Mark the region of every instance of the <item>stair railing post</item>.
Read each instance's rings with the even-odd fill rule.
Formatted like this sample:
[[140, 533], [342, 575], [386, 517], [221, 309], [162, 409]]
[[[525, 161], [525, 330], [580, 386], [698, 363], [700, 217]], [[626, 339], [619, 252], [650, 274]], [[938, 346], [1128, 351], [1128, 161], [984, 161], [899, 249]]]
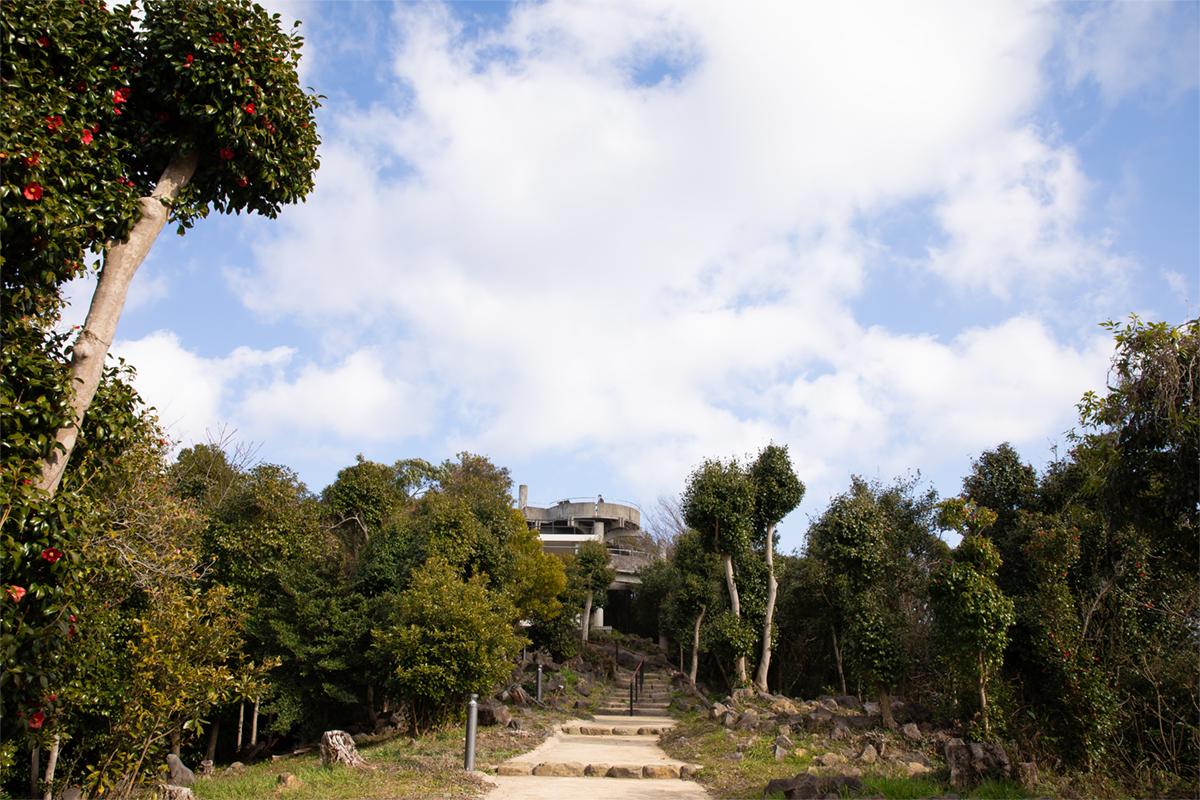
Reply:
[[537, 668], [536, 698], [539, 703], [543, 701], [543, 665], [539, 664]]

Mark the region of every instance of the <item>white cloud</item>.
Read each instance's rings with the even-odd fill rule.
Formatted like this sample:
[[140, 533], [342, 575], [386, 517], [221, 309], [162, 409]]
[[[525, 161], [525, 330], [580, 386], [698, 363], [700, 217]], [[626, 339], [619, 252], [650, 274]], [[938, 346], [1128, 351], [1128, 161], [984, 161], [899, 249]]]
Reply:
[[[1004, 440], [1041, 441], [1069, 424], [1075, 399], [1103, 378], [1102, 351], [1091, 341], [1072, 347], [1034, 319], [1019, 316], [958, 334], [903, 336], [859, 323], [850, 306], [863, 287], [869, 243], [857, 231], [860, 220], [913, 201], [934, 206], [928, 222], [945, 236], [923, 266], [950, 284], [1003, 296], [1016, 287], [1052, 288], [1070, 280], [1116, 274], [1124, 265], [1107, 244], [1080, 235], [1090, 188], [1076, 152], [1029, 123], [1048, 82], [1039, 70], [1062, 21], [1052, 8], [1008, 4], [770, 6], [753, 15], [732, 4], [544, 4], [515, 5], [507, 26], [472, 39], [443, 7], [398, 5], [394, 73], [405, 102], [341, 111], [326, 132], [316, 193], [254, 242], [255, 265], [230, 276], [245, 305], [266, 316], [297, 316], [315, 327], [335, 328], [345, 359], [333, 367], [310, 366], [249, 393], [240, 412], [273, 430], [323, 430], [371, 441], [397, 436], [439, 431], [447, 452], [463, 446], [505, 459], [571, 455], [602, 461], [648, 495], [677, 490], [682, 475], [703, 456], [751, 451], [771, 438], [787, 442], [815, 481], [840, 484], [856, 459], [873, 458], [892, 471]], [[663, 82], [639, 86], [636, 70], [657, 55], [674, 65]], [[379, 343], [412, 352], [401, 370]]]
[[1088, 80], [1095, 81], [1107, 102], [1114, 104], [1140, 90], [1148, 89], [1157, 94], [1176, 95], [1195, 87], [1200, 80], [1197, 64], [1200, 59], [1200, 38], [1194, 4], [1163, 2], [1117, 2], [1083, 6], [1086, 10], [1070, 21], [1068, 35], [1064, 37], [1069, 82], [1076, 84]]
[[278, 347], [266, 351], [241, 346], [224, 357], [203, 357], [185, 348], [175, 333], [161, 329], [137, 340], [117, 340], [112, 347], [112, 356], [123, 358], [137, 369], [134, 384], [145, 401], [156, 409], [160, 421], [172, 437], [186, 444], [206, 440], [209, 432], [214, 432], [230, 420], [228, 403], [238, 381], [255, 380], [282, 368], [294, 355], [292, 348]]

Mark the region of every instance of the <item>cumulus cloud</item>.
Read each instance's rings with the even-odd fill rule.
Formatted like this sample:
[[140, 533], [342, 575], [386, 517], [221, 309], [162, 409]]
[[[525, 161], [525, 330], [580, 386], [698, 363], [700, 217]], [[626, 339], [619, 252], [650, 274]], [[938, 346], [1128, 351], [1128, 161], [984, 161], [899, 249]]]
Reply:
[[[500, 26], [474, 32], [441, 5], [398, 5], [394, 15], [392, 66], [397, 102], [341, 108], [326, 131], [316, 193], [254, 242], [254, 263], [229, 275], [243, 303], [261, 316], [299, 318], [318, 329], [333, 329], [346, 356], [333, 367], [307, 367], [247, 394], [240, 412], [278, 430], [325, 430], [370, 441], [437, 431], [447, 450], [465, 446], [504, 459], [546, 456], [598, 459], [648, 495], [677, 490], [682, 475], [703, 456], [752, 451], [771, 438], [791, 443], [801, 469], [832, 487], [863, 457], [896, 470], [1009, 439], [1036, 443], [1068, 426], [1074, 399], [1103, 378], [1103, 348], [1090, 340], [1064, 342], [1036, 318], [1014, 314], [953, 334], [903, 335], [857, 320], [850, 306], [868, 279], [867, 257], [882, 245], [859, 234], [860, 222], [908, 203], [927, 203], [934, 239], [919, 267], [950, 286], [1006, 298], [1021, 288], [1051, 289], [1128, 268], [1109, 244], [1081, 234], [1091, 186], [1075, 151], [1029, 121], [1048, 88], [1041, 66], [1061, 30], [1062, 16], [1041, 5], [772, 5], [753, 15], [729, 3], [581, 4], [552, 2], [514, 6]], [[381, 348], [408, 348], [404, 369]]]

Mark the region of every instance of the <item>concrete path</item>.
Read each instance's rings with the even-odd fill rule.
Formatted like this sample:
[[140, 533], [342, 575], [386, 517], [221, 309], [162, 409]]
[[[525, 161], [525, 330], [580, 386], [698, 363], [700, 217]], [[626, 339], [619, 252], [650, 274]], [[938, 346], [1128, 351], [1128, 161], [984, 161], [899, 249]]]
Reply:
[[[497, 774], [484, 777], [497, 787], [487, 795], [487, 800], [564, 800], [578, 797], [590, 800], [648, 800], [671, 799], [698, 800], [709, 797], [700, 784], [684, 779], [692, 775], [695, 766], [669, 757], [658, 745], [659, 735], [674, 726], [675, 721], [665, 714], [664, 696], [669, 697], [669, 683], [664, 676], [648, 676], [647, 687], [653, 686], [635, 707], [636, 715], [603, 713], [589, 719], [570, 720], [560, 725], [553, 735], [532, 751], [517, 756], [499, 765]], [[602, 705], [605, 709], [619, 707], [615, 702]]]

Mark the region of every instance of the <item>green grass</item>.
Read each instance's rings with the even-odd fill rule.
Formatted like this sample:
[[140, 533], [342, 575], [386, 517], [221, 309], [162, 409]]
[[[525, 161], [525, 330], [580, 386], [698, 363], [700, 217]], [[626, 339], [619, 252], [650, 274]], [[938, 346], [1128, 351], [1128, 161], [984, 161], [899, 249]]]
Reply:
[[983, 782], [977, 787], [969, 792], [966, 796], [972, 800], [1023, 800], [1032, 796], [1025, 789], [1015, 782], [999, 780], [988, 780]]
[[945, 794], [947, 790], [940, 782], [924, 777], [864, 776], [863, 781], [866, 795], [880, 795], [891, 800], [916, 800]]
[[[402, 737], [358, 749], [372, 769], [323, 768], [316, 753], [251, 764], [241, 775], [218, 774], [215, 778], [199, 780], [193, 790], [200, 800], [257, 800], [261, 798], [288, 800], [403, 800], [423, 798], [468, 798], [481, 796], [488, 787], [476, 777], [463, 771], [465, 729], [460, 725], [428, 733], [415, 740]], [[532, 708], [513, 711], [529, 734], [498, 728], [480, 728], [476, 747], [476, 768], [485, 770], [538, 745], [552, 728], [567, 717], [563, 712]], [[302, 780], [302, 786], [284, 790], [277, 783], [278, 775], [287, 772]]]

